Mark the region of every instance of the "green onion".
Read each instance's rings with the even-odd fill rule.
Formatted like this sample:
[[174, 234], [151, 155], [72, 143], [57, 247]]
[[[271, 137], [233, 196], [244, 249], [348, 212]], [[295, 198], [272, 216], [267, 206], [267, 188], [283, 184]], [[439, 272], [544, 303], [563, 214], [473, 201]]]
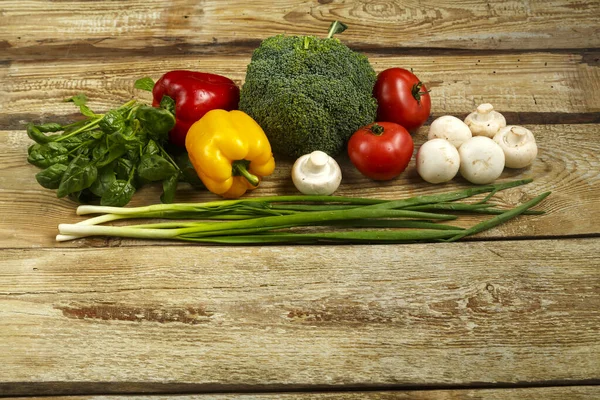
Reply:
[[[231, 200], [225, 200], [192, 204], [163, 204], [132, 208], [93, 206], [80, 206], [76, 212], [80, 215], [96, 213], [103, 214], [75, 224], [60, 224], [57, 241], [71, 240], [88, 236], [111, 236], [144, 239], [176, 240], [200, 243], [225, 244], [267, 244], [290, 243], [394, 243], [455, 241], [494, 227], [524, 213], [547, 197], [549, 193], [545, 193], [526, 203], [509, 210], [497, 209], [487, 202], [498, 191], [526, 184], [532, 180], [520, 180], [495, 185], [479, 186], [454, 192], [395, 200], [389, 200], [332, 196], [276, 196]], [[439, 222], [457, 219], [453, 212], [499, 214], [467, 229]], [[171, 221], [136, 224], [124, 226], [107, 226], [102, 224], [113, 221], [144, 218], [167, 219]], [[489, 192], [484, 200], [474, 203], [461, 203], [456, 201]], [[304, 227], [313, 227], [308, 231]], [[316, 232], [314, 227], [320, 227]]]

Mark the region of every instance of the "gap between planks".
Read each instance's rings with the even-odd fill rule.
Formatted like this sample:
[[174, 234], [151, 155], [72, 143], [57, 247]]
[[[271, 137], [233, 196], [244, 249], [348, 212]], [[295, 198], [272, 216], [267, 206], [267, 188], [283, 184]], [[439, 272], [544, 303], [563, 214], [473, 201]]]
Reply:
[[[0, 384], [0, 399], [16, 399], [26, 397], [30, 400], [46, 399], [53, 400], [88, 400], [97, 399], [100, 395], [105, 400], [134, 400], [152, 397], [176, 396], [181, 400], [202, 399], [213, 398], [217, 400], [234, 399], [320, 399], [324, 400], [353, 399], [382, 400], [402, 399], [425, 400], [446, 400], [450, 397], [455, 400], [476, 398], [481, 400], [490, 399], [502, 399], [506, 395], [523, 400], [543, 398], [547, 400], [563, 400], [567, 395], [569, 400], [587, 399], [589, 395], [600, 395], [600, 379], [573, 381], [526, 382], [515, 384], [499, 383], [495, 384], [447, 385], [417, 385], [355, 386], [336, 387], [316, 386], [305, 387], [299, 386], [241, 386], [223, 387], [181, 383], [156, 384], [158, 383], [135, 382], [118, 384], [110, 382], [56, 382]], [[21, 384], [27, 385], [27, 390], [18, 389]]]

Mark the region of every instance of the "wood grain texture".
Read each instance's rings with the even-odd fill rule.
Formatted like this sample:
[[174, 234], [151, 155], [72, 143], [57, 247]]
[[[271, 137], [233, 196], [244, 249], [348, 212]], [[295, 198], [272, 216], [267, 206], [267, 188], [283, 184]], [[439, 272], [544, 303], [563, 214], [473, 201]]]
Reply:
[[[177, 0], [167, 2], [151, 0], [116, 3], [112, 1], [35, 1], [7, 0], [2, 2], [0, 17], [0, 33], [3, 56], [11, 58], [38, 57], [66, 49], [71, 55], [100, 57], [121, 50], [147, 55], [159, 53], [212, 52], [219, 51], [223, 45], [254, 46], [262, 39], [279, 33], [325, 35], [331, 21], [338, 19], [348, 24], [351, 28], [342, 36], [359, 48], [377, 48], [537, 49], [600, 48], [599, 24], [600, 20], [600, 4], [594, 0], [584, 0], [573, 3], [556, 0], [541, 2], [522, 2], [511, 0], [489, 2], [481, 0], [449, 0], [430, 2], [418, 2], [409, 0], [355, 1], [328, 0], [312, 1], [265, 0], [249, 2], [240, 0], [207, 0], [196, 2]], [[40, 24], [40, 20], [50, 21]]]
[[163, 247], [92, 249], [3, 250], [0, 275], [0, 391], [11, 395], [35, 393], [36, 383], [58, 383], [70, 393], [81, 393], [96, 383], [156, 391], [163, 384], [187, 384], [195, 390], [287, 389], [352, 386], [453, 385], [594, 381], [600, 376], [600, 275], [600, 239], [482, 242], [391, 247], [380, 246], [208, 248], [196, 247]]
[[[600, 179], [600, 1], [592, 0], [565, 1], [407, 0], [221, 1], [4, 0], [0, 2], [0, 359], [0, 396], [67, 396], [71, 399], [169, 398], [178, 393], [185, 399], [499, 399], [600, 399]], [[539, 206], [546, 215], [522, 217], [465, 242], [435, 245], [218, 247], [96, 238], [58, 244], [53, 240], [58, 222], [76, 222], [75, 205], [38, 186], [33, 176], [39, 170], [26, 162], [25, 122], [69, 121], [78, 116], [74, 107], [62, 100], [83, 91], [99, 113], [137, 97], [149, 102], [149, 94], [132, 89], [135, 80], [146, 75], [156, 79], [171, 69], [201, 70], [226, 75], [242, 85], [250, 56], [262, 39], [279, 33], [323, 35], [334, 18], [351, 27], [338, 38], [369, 57], [376, 71], [394, 67], [411, 68], [432, 91], [432, 118], [446, 114], [463, 117], [481, 103], [490, 102], [512, 122], [532, 128], [541, 149], [532, 168], [505, 171], [501, 180], [534, 177], [534, 183], [499, 194], [500, 205], [511, 207], [549, 189], [554, 193]], [[337, 195], [397, 198], [469, 187], [461, 178], [442, 186], [425, 185], [415, 172], [414, 161], [399, 179], [381, 184], [362, 177], [344, 156], [338, 157], [345, 177]], [[291, 160], [278, 159], [278, 169], [251, 196], [297, 193], [289, 179]], [[212, 200], [216, 196], [182, 185], [175, 200], [184, 202]], [[150, 184], [135, 196], [132, 206], [159, 202], [160, 188]], [[417, 147], [425, 141], [426, 126], [415, 135]], [[470, 225], [480, 218], [467, 218], [459, 224]]]
[[[521, 54], [398, 56], [373, 55], [369, 59], [377, 72], [392, 67], [411, 68], [432, 92], [432, 115], [437, 116], [445, 114], [464, 116], [484, 102], [491, 102], [498, 111], [507, 112], [516, 123], [542, 124], [552, 122], [554, 113], [596, 113], [595, 122], [600, 121], [600, 97], [589, 94], [600, 92], [600, 64], [582, 54], [525, 53]], [[193, 55], [181, 57], [120, 57], [116, 59], [71, 61], [68, 53], [54, 53], [54, 59], [47, 63], [19, 61], [0, 66], [0, 129], [21, 129], [25, 121], [46, 121], [58, 118], [64, 121], [74, 117], [76, 108], [62, 100], [79, 93], [86, 93], [92, 108], [101, 112], [116, 107], [134, 97], [151, 102], [151, 94], [133, 89], [135, 80], [146, 75], [156, 79], [168, 71], [176, 69], [200, 70], [225, 75], [242, 85], [252, 49], [248, 49], [244, 56], [221, 55], [200, 57]], [[536, 118], [519, 116], [528, 113], [543, 113]]]
[[[597, 200], [600, 195], [600, 147], [597, 138], [600, 133], [600, 125], [542, 125], [529, 127], [536, 135], [541, 152], [531, 168], [512, 170], [507, 168], [500, 179], [509, 180], [534, 177], [534, 182], [526, 186], [499, 193], [497, 197], [500, 206], [508, 208], [519, 204], [545, 191], [554, 192], [538, 207], [548, 213], [541, 216], [525, 216], [479, 235], [483, 238], [567, 236], [574, 235], [598, 235], [600, 226], [600, 211]], [[0, 248], [34, 247], [115, 246], [149, 243], [144, 241], [89, 239], [57, 244], [54, 240], [58, 223], [72, 223], [84, 219], [75, 215], [76, 204], [66, 199], [56, 199], [55, 192], [43, 188], [36, 182], [34, 175], [40, 170], [26, 162], [27, 147], [31, 142], [23, 131], [0, 131], [0, 147], [6, 150], [0, 154]], [[378, 182], [365, 178], [356, 170], [344, 155], [337, 158], [343, 170], [343, 181], [336, 194], [340, 195], [395, 199], [425, 194], [439, 193], [469, 187], [468, 183], [460, 178], [443, 185], [430, 185], [421, 180], [416, 171], [414, 157], [405, 172], [394, 181]], [[274, 174], [263, 181], [260, 187], [249, 196], [259, 196], [297, 193], [290, 179], [292, 162], [278, 159], [278, 165]], [[175, 202], [197, 202], [213, 200], [218, 197], [205, 191], [194, 190], [188, 184], [181, 184]], [[158, 203], [161, 191], [161, 185], [148, 185], [137, 192], [129, 206], [137, 206]], [[427, 128], [423, 127], [415, 137], [415, 151], [426, 140]], [[482, 219], [474, 217], [462, 217], [458, 225], [469, 226]]]
[[[113, 395], [107, 395], [34, 397], [26, 397], [31, 400], [140, 400], [144, 399], [155, 400], [169, 400], [174, 398], [181, 400], [267, 400], [275, 399], [290, 400], [302, 399], [307, 400], [442, 400], [502, 400], [506, 399], [535, 400], [543, 399], [548, 400], [590, 400], [600, 397], [600, 386], [565, 386], [561, 387], [521, 388], [486, 389], [421, 390], [391, 391], [323, 392], [282, 393], [240, 394], [156, 395], [129, 395], [125, 396]], [[25, 399], [22, 397], [6, 397], [7, 400]]]

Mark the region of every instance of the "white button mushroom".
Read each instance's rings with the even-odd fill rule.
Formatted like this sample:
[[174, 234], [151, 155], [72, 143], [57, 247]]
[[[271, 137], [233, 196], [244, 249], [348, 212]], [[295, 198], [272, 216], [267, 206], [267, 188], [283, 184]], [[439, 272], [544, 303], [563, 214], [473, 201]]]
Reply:
[[500, 176], [505, 166], [505, 156], [501, 147], [493, 140], [484, 136], [476, 136], [463, 143], [458, 150], [460, 158], [460, 174], [471, 183], [478, 184], [487, 184], [492, 182]]
[[522, 168], [530, 165], [537, 156], [538, 151], [535, 139], [531, 131], [523, 127], [510, 125], [502, 129], [494, 136], [493, 140], [501, 147], [504, 152], [506, 161], [506, 166], [510, 168]]
[[436, 138], [424, 143], [419, 149], [416, 156], [417, 173], [427, 182], [435, 184], [449, 181], [455, 177], [459, 170], [460, 164], [459, 152], [451, 143], [444, 139]]
[[468, 126], [462, 121], [454, 116], [446, 115], [447, 116], [442, 116], [434, 120], [431, 124], [428, 135], [428, 140], [439, 138], [447, 140], [458, 149], [465, 141], [472, 137], [472, 134]]
[[304, 155], [297, 159], [292, 168], [292, 180], [297, 189], [304, 194], [311, 195], [331, 195], [339, 186], [342, 178], [341, 169], [335, 160], [322, 151], [314, 151], [314, 152]]
[[473, 136], [485, 136], [491, 138], [502, 128], [506, 126], [506, 119], [502, 114], [494, 110], [492, 105], [488, 103], [485, 103], [478, 106], [476, 110], [468, 115], [464, 121], [471, 131]]

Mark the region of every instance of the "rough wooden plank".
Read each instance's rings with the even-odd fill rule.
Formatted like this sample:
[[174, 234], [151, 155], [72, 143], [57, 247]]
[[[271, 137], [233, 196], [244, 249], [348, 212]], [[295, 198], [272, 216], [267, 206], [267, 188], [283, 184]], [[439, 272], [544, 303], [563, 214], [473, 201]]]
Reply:
[[[144, 399], [157, 400], [165, 400], [175, 398], [179, 400], [231, 400], [235, 399], [244, 400], [262, 399], [267, 400], [273, 399], [294, 400], [298, 399], [317, 400], [417, 400], [470, 400], [474, 399], [483, 400], [496, 400], [509, 399], [532, 400], [542, 399], [549, 400], [586, 400], [600, 397], [600, 386], [563, 386], [561, 387], [519, 388], [487, 389], [421, 390], [395, 391], [365, 391], [281, 393], [258, 393], [246, 394], [240, 393], [234, 394], [146, 395], [142, 396], [130, 395], [125, 396], [113, 395], [60, 396], [42, 397], [26, 397], [32, 400], [140, 400]], [[7, 400], [23, 399], [23, 397], [6, 397]]]
[[[120, 4], [110, 1], [80, 1], [56, 2], [3, 0], [0, 16], [0, 44], [5, 57], [36, 57], [59, 51], [90, 56], [110, 55], [119, 49], [146, 55], [161, 53], [179, 54], [191, 51], [206, 52], [218, 51], [222, 44], [242, 46], [254, 45], [263, 38], [279, 33], [325, 35], [331, 20], [340, 19], [351, 27], [343, 36], [359, 47], [388, 48], [536, 49], [587, 48], [600, 47], [598, 28], [600, 20], [600, 4], [593, 0], [579, 1], [573, 4], [559, 0], [540, 2], [520, 2], [509, 0], [490, 2], [479, 0], [447, 0], [428, 3], [404, 1], [371, 2], [366, 0], [344, 1], [292, 2], [285, 0], [255, 0], [250, 8], [247, 1], [237, 0], [226, 1], [208, 0], [194, 3], [184, 0], [169, 1], [130, 1]], [[39, 24], [40, 19], [51, 21], [46, 24]]]
[[[499, 193], [497, 197], [501, 206], [508, 207], [514, 206], [538, 194], [549, 190], [554, 193], [538, 208], [548, 211], [546, 215], [522, 217], [480, 235], [486, 238], [585, 235], [599, 234], [600, 212], [597, 200], [600, 195], [600, 147], [597, 138], [600, 133], [600, 125], [528, 126], [536, 134], [540, 150], [538, 158], [532, 167], [518, 170], [506, 169], [501, 179], [508, 180], [534, 177], [534, 182], [526, 186]], [[122, 245], [148, 243], [129, 240], [107, 241], [103, 239], [87, 239], [64, 243], [54, 243], [58, 223], [71, 223], [84, 219], [75, 215], [76, 204], [66, 199], [57, 199], [53, 191], [47, 190], [38, 185], [33, 176], [40, 170], [26, 162], [27, 147], [31, 142], [22, 131], [0, 132], [0, 148], [6, 149], [0, 155], [0, 248], [25, 247], [53, 247]], [[450, 184], [432, 185], [423, 182], [416, 172], [414, 157], [405, 172], [396, 180], [385, 182], [376, 182], [363, 177], [343, 155], [339, 159], [343, 172], [343, 181], [336, 194], [380, 198], [403, 198], [418, 195], [445, 192], [470, 186], [467, 182], [458, 177]], [[263, 181], [260, 187], [250, 195], [259, 196], [297, 193], [290, 179], [291, 161], [278, 159], [278, 166], [274, 174]], [[193, 190], [189, 185], [181, 184], [175, 202], [196, 202], [214, 200], [216, 196], [204, 191]], [[135, 196], [130, 205], [137, 206], [158, 203], [162, 188], [158, 184], [143, 187]], [[427, 128], [423, 127], [415, 136], [416, 150], [426, 137]], [[466, 217], [458, 223], [469, 226], [482, 218]]]
[[[550, 113], [600, 113], [600, 98], [590, 94], [600, 92], [600, 65], [581, 54], [526, 53], [522, 54], [391, 56], [373, 55], [369, 58], [377, 72], [391, 67], [411, 68], [432, 92], [432, 113], [438, 116], [443, 114], [466, 115], [482, 102], [491, 102], [498, 110], [510, 113], [516, 120], [523, 113], [545, 113], [537, 118], [526, 118], [521, 123], [538, 124], [552, 122], [553, 117], [544, 115]], [[251, 53], [250, 48], [244, 56], [218, 55], [200, 58], [196, 56], [174, 57], [125, 57], [105, 59], [100, 63], [95, 60], [69, 60], [68, 54], [55, 53], [52, 62], [13, 62], [0, 67], [1, 84], [0, 89], [0, 129], [20, 129], [24, 121], [72, 118], [76, 110], [71, 103], [64, 103], [64, 99], [82, 92], [89, 97], [91, 106], [100, 112], [117, 106], [134, 97], [147, 101], [151, 100], [149, 93], [136, 90], [132, 86], [137, 78], [148, 76], [157, 79], [168, 70], [179, 69], [201, 70], [229, 76], [239, 84], [243, 82]]]
[[379, 386], [494, 385], [595, 381], [600, 377], [600, 258], [600, 239], [559, 240], [482, 242], [391, 247], [365, 246], [254, 247], [237, 249], [214, 247], [162, 247], [94, 249], [3, 250], [0, 275], [0, 392], [16, 395], [35, 394], [36, 384], [57, 384], [69, 393], [83, 393], [98, 383], [127, 392], [127, 387], [155, 392], [161, 385], [186, 384], [189, 390], [264, 390]]

